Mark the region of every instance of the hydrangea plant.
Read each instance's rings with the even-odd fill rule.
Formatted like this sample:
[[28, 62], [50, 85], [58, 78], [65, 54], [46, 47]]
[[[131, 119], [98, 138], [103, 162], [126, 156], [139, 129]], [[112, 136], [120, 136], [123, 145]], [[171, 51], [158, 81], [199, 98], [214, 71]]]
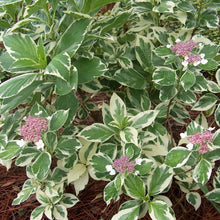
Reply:
[[[90, 178], [108, 181], [103, 192], [103, 198], [107, 205], [120, 199], [121, 194], [125, 194], [129, 199], [121, 205], [113, 220], [125, 219], [130, 220], [142, 218], [148, 213], [153, 220], [164, 219], [176, 219], [170, 198], [161, 194], [169, 195], [171, 184], [175, 181], [186, 195], [186, 200], [197, 210], [201, 203], [201, 196], [196, 190], [200, 188], [207, 199], [211, 201], [219, 212], [220, 176], [219, 168], [211, 179], [216, 160], [220, 160], [220, 112], [219, 95], [220, 91], [219, 50], [219, 38], [214, 38], [206, 31], [214, 31], [218, 28], [220, 3], [216, 0], [183, 1], [179, 0], [98, 0], [94, 1], [82, 0], [68, 0], [64, 1], [50, 0], [0, 0], [0, 34], [1, 48], [0, 61], [1, 72], [0, 97], [1, 130], [0, 135], [0, 163], [10, 169], [12, 162], [21, 167], [26, 167], [27, 179], [12, 205], [17, 205], [27, 200], [34, 193], [40, 205], [32, 211], [30, 219], [41, 219], [44, 214], [50, 219], [68, 219], [67, 209], [77, 204], [80, 191], [84, 190]], [[174, 138], [173, 123], [177, 123], [187, 131]], [[91, 102], [93, 96], [105, 93], [105, 101], [97, 105]], [[101, 14], [99, 10], [109, 3], [115, 3], [113, 10]], [[92, 124], [87, 124], [86, 118], [94, 115], [94, 111], [101, 116]], [[75, 193], [66, 193], [65, 189], [70, 183], [75, 187]], [[205, 184], [212, 180], [213, 188], [210, 192]], [[197, 112], [197, 118], [192, 118], [190, 114], [192, 110]], [[213, 119], [211, 124], [206, 121], [208, 117]]]

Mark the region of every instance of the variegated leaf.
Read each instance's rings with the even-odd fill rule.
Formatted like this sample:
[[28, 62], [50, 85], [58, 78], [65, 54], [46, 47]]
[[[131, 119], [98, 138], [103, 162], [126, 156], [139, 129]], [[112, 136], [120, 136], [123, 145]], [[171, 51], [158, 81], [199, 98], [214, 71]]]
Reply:
[[128, 121], [131, 123], [131, 126], [137, 129], [141, 129], [146, 127], [150, 125], [152, 123], [153, 123], [156, 117], [159, 112], [155, 110], [149, 110], [142, 112], [136, 115], [137, 116], [130, 117], [132, 118]]
[[174, 220], [177, 218], [175, 218], [173, 210], [169, 207], [167, 203], [161, 200], [158, 200], [154, 199], [154, 200], [149, 202], [149, 214], [152, 219], [153, 220]]
[[220, 203], [220, 190], [218, 187], [217, 189], [213, 189], [213, 190], [209, 192], [205, 195], [207, 199], [210, 199], [208, 200], [213, 201], [217, 203]]
[[177, 167], [175, 168], [183, 166], [188, 160], [191, 154], [191, 151], [186, 148], [182, 147], [176, 147], [174, 148], [170, 151], [168, 153], [165, 160], [165, 164], [172, 167]]
[[121, 140], [125, 143], [135, 143], [133, 144], [138, 145], [138, 131], [133, 127], [128, 127], [124, 128], [121, 132], [120, 130], [120, 134]]
[[78, 136], [83, 138], [89, 141], [98, 142], [103, 142], [107, 140], [112, 136], [114, 135], [114, 131], [110, 129], [110, 128], [103, 124], [97, 123], [95, 123], [90, 126], [88, 126], [81, 131], [78, 135]]
[[112, 220], [137, 220], [139, 216], [140, 205], [141, 205], [139, 201], [135, 200], [131, 200], [129, 201], [128, 201], [122, 204], [119, 209], [119, 212], [113, 216]]
[[153, 172], [147, 182], [148, 190], [148, 194], [151, 196], [156, 195], [163, 192], [168, 188], [171, 183], [173, 175], [173, 173], [172, 169], [168, 167], [164, 164], [162, 165], [157, 167]]
[[201, 197], [199, 193], [197, 192], [190, 192], [186, 194], [186, 198], [187, 200], [195, 209], [196, 210], [200, 207], [201, 203]]
[[62, 199], [59, 203], [61, 205], [65, 207], [65, 208], [69, 208], [75, 205], [79, 200], [76, 196], [70, 193], [64, 193]]
[[111, 96], [110, 103], [110, 111], [112, 118], [120, 124], [121, 124], [121, 123], [126, 116], [127, 115], [126, 106], [122, 99], [115, 93]]
[[43, 216], [43, 214], [45, 210], [46, 206], [44, 205], [43, 205], [36, 207], [32, 212], [30, 218], [30, 220], [41, 220]]
[[210, 178], [212, 171], [212, 167], [210, 162], [204, 159], [201, 159], [199, 163], [198, 163], [193, 171], [193, 178], [197, 183], [206, 184]]
[[53, 215], [55, 218], [56, 219], [68, 220], [67, 211], [66, 207], [62, 205], [55, 205], [53, 211]]

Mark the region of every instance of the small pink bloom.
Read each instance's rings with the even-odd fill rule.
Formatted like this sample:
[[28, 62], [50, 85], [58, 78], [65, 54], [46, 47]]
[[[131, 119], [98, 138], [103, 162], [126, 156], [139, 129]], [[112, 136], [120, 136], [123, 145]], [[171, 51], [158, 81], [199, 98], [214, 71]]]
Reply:
[[117, 172], [124, 173], [127, 171], [128, 172], [133, 172], [135, 164], [135, 162], [133, 161], [129, 162], [129, 157], [122, 155], [121, 158], [117, 159], [114, 160], [113, 166], [116, 170]]
[[41, 132], [47, 130], [47, 128], [48, 126], [46, 121], [45, 118], [41, 118], [30, 116], [25, 118], [25, 124], [20, 127], [20, 132], [21, 136], [23, 136], [25, 141], [29, 141], [38, 142], [41, 138]]

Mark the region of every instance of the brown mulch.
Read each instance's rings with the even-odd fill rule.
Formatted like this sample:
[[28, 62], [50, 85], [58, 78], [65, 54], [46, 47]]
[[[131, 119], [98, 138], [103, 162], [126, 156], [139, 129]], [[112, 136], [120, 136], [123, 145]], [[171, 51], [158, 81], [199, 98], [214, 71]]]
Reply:
[[[21, 204], [22, 205], [12, 206], [11, 204], [14, 198], [16, 198], [17, 194], [21, 189], [24, 182], [27, 178], [25, 173], [25, 169], [14, 165], [12, 165], [12, 168], [7, 172], [5, 167], [0, 165], [1, 178], [0, 181], [0, 220], [29, 220], [31, 211], [40, 204], [36, 200], [34, 194], [26, 201]], [[106, 206], [101, 194], [107, 182], [101, 181], [96, 181], [91, 179], [86, 187], [86, 189], [80, 192], [78, 197], [80, 201], [73, 207], [68, 210], [68, 216], [69, 220], [110, 220], [114, 214], [116, 214], [120, 204], [126, 201], [127, 197], [123, 195], [119, 201], [115, 203], [112, 202], [109, 206]], [[185, 199], [185, 195], [179, 188], [176, 183], [173, 183], [170, 190], [166, 195], [170, 198], [173, 204], [172, 207], [176, 215], [177, 220], [220, 220], [220, 215], [217, 211], [211, 204], [211, 203], [202, 196], [202, 204], [196, 212], [194, 209]], [[70, 185], [67, 189], [67, 192], [71, 192], [74, 193], [74, 187]], [[141, 220], [146, 220], [150, 219], [148, 214]], [[216, 169], [220, 164], [220, 160], [216, 164]], [[207, 185], [211, 190], [211, 184], [209, 183]], [[43, 219], [45, 220], [48, 218], [44, 217]], [[201, 191], [197, 191], [202, 194]]]

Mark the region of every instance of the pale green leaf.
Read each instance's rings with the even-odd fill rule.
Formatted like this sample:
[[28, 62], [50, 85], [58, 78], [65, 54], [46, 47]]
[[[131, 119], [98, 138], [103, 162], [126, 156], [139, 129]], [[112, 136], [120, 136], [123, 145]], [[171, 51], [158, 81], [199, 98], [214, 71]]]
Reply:
[[212, 168], [211, 163], [204, 159], [201, 159], [199, 163], [198, 163], [193, 171], [193, 178], [197, 183], [206, 184], [210, 178], [212, 172]]
[[81, 131], [78, 135], [79, 136], [89, 141], [98, 142], [103, 142], [107, 140], [112, 136], [114, 135], [114, 131], [112, 130], [108, 127], [103, 124], [97, 123], [95, 123], [90, 126], [88, 126]]
[[197, 192], [190, 192], [186, 194], [186, 198], [187, 200], [194, 208], [196, 210], [200, 207], [201, 203], [201, 197], [199, 193]]
[[188, 160], [191, 154], [191, 151], [186, 148], [182, 147], [176, 147], [174, 148], [170, 151], [168, 153], [165, 159], [165, 164], [172, 167], [182, 167]]
[[32, 165], [32, 170], [33, 174], [37, 177], [37, 179], [41, 181], [42, 180], [46, 178], [50, 169], [51, 161], [51, 156], [50, 154], [46, 152], [42, 152], [37, 158]]

